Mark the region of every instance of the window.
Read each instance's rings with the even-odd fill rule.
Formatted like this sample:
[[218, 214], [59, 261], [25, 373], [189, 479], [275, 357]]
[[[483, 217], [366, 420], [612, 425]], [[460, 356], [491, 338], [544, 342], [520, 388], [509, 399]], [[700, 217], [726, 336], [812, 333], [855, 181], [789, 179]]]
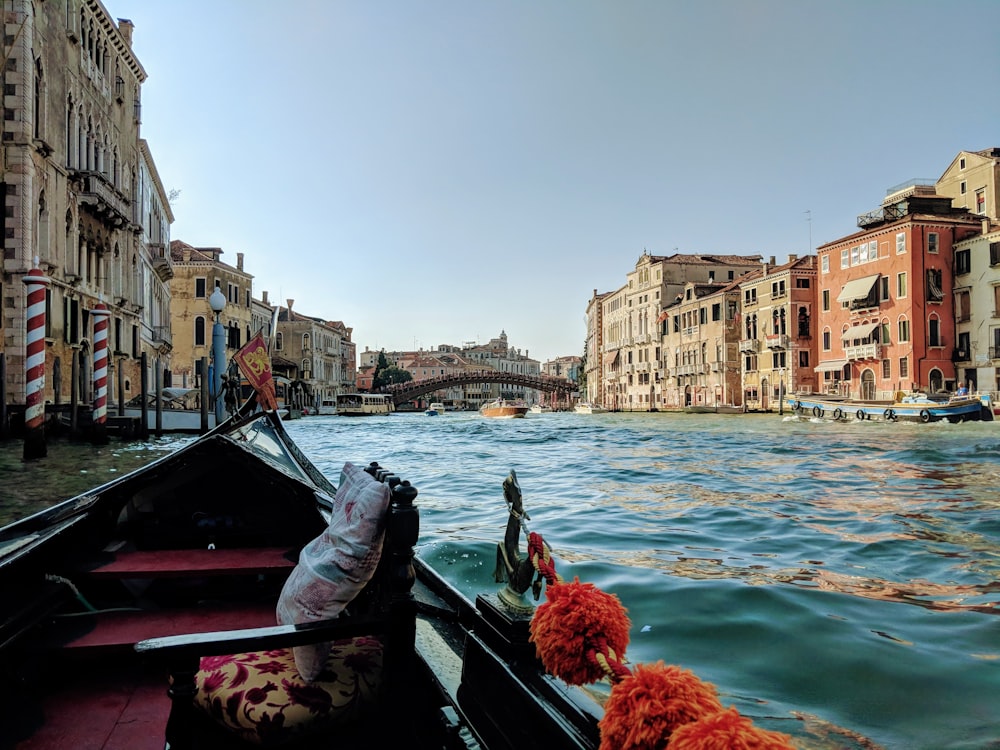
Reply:
[[960, 169], [965, 169], [966, 165], [966, 160], [963, 156], [960, 160]]
[[206, 278], [195, 278], [195, 298], [202, 299], [206, 297]]
[[703, 325], [707, 323], [707, 310], [704, 306], [699, 309], [699, 324]]
[[955, 354], [956, 361], [968, 361], [970, 358], [969, 354], [970, 350], [970, 335], [968, 332], [958, 333], [957, 342], [957, 350]]
[[896, 234], [896, 253], [901, 254], [905, 253], [906, 249], [906, 236], [905, 232], [900, 232]]
[[744, 290], [744, 303], [749, 305], [750, 304], [755, 304], [757, 300], [757, 292], [756, 287], [752, 287]]
[[907, 296], [907, 276], [906, 272], [897, 273], [897, 286], [896, 295], [897, 299], [905, 299]]
[[771, 294], [772, 298], [784, 297], [786, 292], [785, 283], [784, 279], [771, 284]]
[[206, 322], [205, 318], [201, 316], [197, 316], [194, 321], [194, 342], [195, 346], [206, 346]]
[[823, 331], [823, 351], [830, 351], [831, 347], [831, 333], [828, 329]]
[[882, 361], [882, 377], [885, 381], [891, 378], [891, 362], [888, 358]]
[[967, 190], [967, 185], [966, 181], [962, 181], [960, 184], [960, 192], [962, 195], [966, 194]]
[[829, 273], [829, 255], [823, 255], [821, 259], [821, 273]]
[[888, 276], [883, 276], [878, 280], [879, 288], [879, 301], [890, 301], [890, 280]]
[[883, 345], [889, 345], [891, 342], [888, 322], [882, 322], [876, 332], [876, 340]]
[[275, 333], [275, 350], [282, 350], [283, 346], [283, 337], [281, 331]]
[[823, 311], [830, 311], [830, 290], [823, 290], [822, 295], [822, 307]]
[[786, 367], [786, 352], [782, 350], [783, 351], [776, 351], [772, 352], [772, 369], [781, 369]]
[[926, 297], [927, 301], [935, 301], [939, 302], [943, 300], [944, 296], [942, 284], [942, 274], [941, 269], [927, 269], [927, 282]]
[[719, 321], [721, 318], [721, 303], [716, 303], [712, 305], [712, 321]]
[[909, 321], [906, 319], [902, 319], [898, 321], [898, 334], [897, 339], [899, 343], [910, 342], [910, 334]]
[[1000, 264], [1000, 242], [991, 242], [989, 247], [990, 265], [993, 266]]
[[809, 359], [809, 350], [800, 350], [798, 353], [798, 362], [799, 366], [804, 368], [810, 366]]
[[969, 290], [963, 290], [955, 292], [955, 304], [956, 322], [962, 322], [970, 320], [971, 316], [971, 296]]
[[993, 317], [1000, 317], [1000, 286], [994, 286], [994, 308]]
[[971, 253], [970, 249], [963, 249], [955, 252], [955, 271], [956, 275], [969, 273], [971, 270]]
[[940, 323], [937, 317], [931, 317], [928, 322], [928, 345], [934, 347], [938, 347], [943, 345], [941, 336]]
[[982, 215], [985, 215], [986, 211], [985, 206], [985, 191], [982, 189], [976, 191], [975, 202], [975, 213]]
[[899, 360], [899, 375], [900, 379], [908, 377], [908, 357], [903, 356]]
[[796, 279], [796, 289], [810, 289], [810, 279], [805, 277], [800, 277]]
[[938, 233], [932, 232], [927, 234], [927, 252], [933, 254], [937, 254], [939, 250], [939, 237]]
[[849, 248], [842, 248], [841, 253], [841, 262], [840, 266], [842, 270], [850, 266], [850, 252], [851, 252]]

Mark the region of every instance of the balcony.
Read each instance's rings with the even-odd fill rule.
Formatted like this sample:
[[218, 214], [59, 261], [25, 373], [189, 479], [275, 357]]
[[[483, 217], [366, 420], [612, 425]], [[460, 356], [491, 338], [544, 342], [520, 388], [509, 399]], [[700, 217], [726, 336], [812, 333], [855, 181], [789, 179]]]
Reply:
[[877, 343], [845, 347], [845, 356], [849, 361], [868, 360], [876, 360], [881, 359], [881, 345]]
[[789, 347], [789, 337], [785, 334], [777, 334], [773, 335], [766, 335], [765, 338], [767, 348], [772, 349], [776, 349], [787, 350]]
[[130, 224], [130, 202], [123, 197], [108, 181], [103, 173], [90, 171], [79, 171], [72, 174], [80, 183], [79, 199], [81, 204], [89, 206], [91, 211], [95, 214], [108, 226], [116, 228]]
[[760, 341], [757, 339], [744, 339], [739, 342], [739, 350], [741, 353], [748, 352], [753, 353], [759, 351], [760, 347]]
[[686, 336], [697, 336], [699, 333], [699, 326], [691, 326], [683, 329], [682, 334]]
[[163, 243], [149, 243], [148, 250], [152, 267], [161, 281], [167, 282], [174, 277], [174, 272], [169, 252]]
[[154, 326], [151, 328], [153, 344], [172, 344], [170, 325], [163, 325], [161, 326]]

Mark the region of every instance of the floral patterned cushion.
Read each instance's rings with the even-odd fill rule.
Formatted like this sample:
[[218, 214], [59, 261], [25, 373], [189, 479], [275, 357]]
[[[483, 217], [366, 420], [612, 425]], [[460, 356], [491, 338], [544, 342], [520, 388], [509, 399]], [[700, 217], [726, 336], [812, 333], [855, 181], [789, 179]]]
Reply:
[[[302, 549], [298, 563], [284, 584], [276, 610], [278, 624], [298, 624], [337, 617], [364, 587], [374, 574], [381, 556], [386, 516], [390, 498], [390, 486], [376, 480], [363, 469], [348, 462], [343, 467], [338, 488], [332, 506], [330, 523], [327, 529]], [[315, 679], [326, 660], [330, 644], [322, 643], [294, 648], [294, 657], [300, 673], [306, 680]]]
[[202, 658], [197, 679], [196, 705], [218, 723], [252, 743], [269, 746], [304, 738], [361, 716], [372, 707], [381, 679], [382, 643], [368, 636], [333, 642], [323, 669], [317, 679], [308, 682], [299, 675], [292, 652], [287, 649]]

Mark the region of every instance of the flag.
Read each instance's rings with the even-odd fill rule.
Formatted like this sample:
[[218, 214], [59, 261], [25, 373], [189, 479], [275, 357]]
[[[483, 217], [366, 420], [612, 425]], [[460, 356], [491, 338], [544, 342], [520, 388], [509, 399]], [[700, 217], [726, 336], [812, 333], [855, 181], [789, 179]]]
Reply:
[[241, 372], [247, 379], [256, 392], [257, 402], [262, 408], [272, 411], [277, 409], [274, 381], [272, 375], [270, 358], [262, 331], [258, 331], [233, 357]]

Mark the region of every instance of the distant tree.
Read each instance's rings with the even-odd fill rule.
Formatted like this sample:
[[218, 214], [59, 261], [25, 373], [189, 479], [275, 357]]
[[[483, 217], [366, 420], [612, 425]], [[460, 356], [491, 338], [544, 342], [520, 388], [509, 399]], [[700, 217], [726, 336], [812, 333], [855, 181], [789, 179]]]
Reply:
[[381, 372], [382, 381], [383, 385], [388, 385], [408, 382], [413, 379], [412, 375], [409, 371], [397, 367], [393, 365], [388, 367]]
[[372, 390], [379, 390], [385, 383], [382, 377], [382, 372], [388, 368], [388, 363], [383, 349], [381, 350], [377, 359], [372, 381]]

